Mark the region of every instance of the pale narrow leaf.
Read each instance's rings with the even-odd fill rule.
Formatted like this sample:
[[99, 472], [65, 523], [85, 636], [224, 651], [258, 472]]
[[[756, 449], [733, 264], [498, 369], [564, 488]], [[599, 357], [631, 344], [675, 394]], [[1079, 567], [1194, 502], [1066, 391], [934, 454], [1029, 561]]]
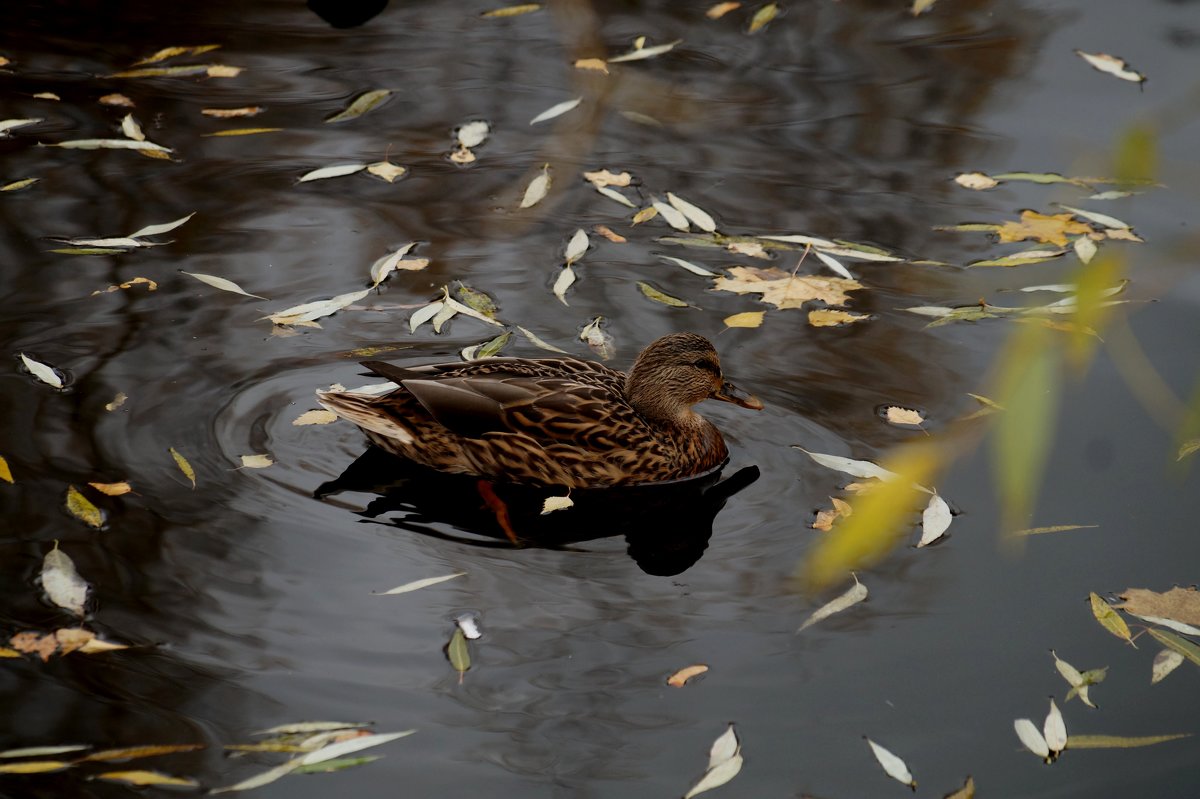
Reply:
[[586, 252], [589, 247], [589, 239], [587, 233], [582, 229], [577, 229], [570, 240], [566, 247], [565, 254], [565, 261], [568, 266], [579, 260]]
[[709, 214], [702, 209], [670, 192], [667, 192], [667, 198], [670, 204], [698, 228], [709, 233], [715, 232], [717, 228], [715, 221]]
[[1088, 264], [1095, 255], [1098, 249], [1094, 241], [1088, 236], [1078, 236], [1073, 243], [1073, 248], [1079, 259], [1083, 264]]
[[43, 118], [14, 118], [12, 119], [0, 120], [0, 137], [7, 136], [9, 131], [19, 127], [27, 126], [41, 122]]
[[421, 579], [407, 583], [386, 591], [380, 592], [371, 592], [376, 595], [390, 595], [407, 593], [418, 590], [466, 575], [465, 571], [451, 574], [435, 577]]
[[53, 603], [59, 607], [70, 611], [79, 616], [83, 615], [89, 589], [89, 585], [79, 574], [72, 559], [61, 550], [56, 542], [54, 547], [44, 557], [41, 575], [42, 586]]
[[52, 367], [46, 364], [28, 357], [25, 353], [20, 353], [20, 357], [26, 369], [39, 380], [57, 389], [63, 388], [64, 384], [58, 372]]
[[264, 317], [276, 324], [283, 325], [291, 325], [303, 322], [310, 322], [336, 312], [349, 305], [365, 297], [370, 293], [371, 289], [364, 289], [360, 291], [347, 293], [323, 300], [306, 303], [286, 309]]
[[541, 173], [534, 178], [528, 185], [524, 193], [519, 207], [523, 209], [531, 207], [535, 205], [547, 196], [552, 182], [548, 165], [542, 167]]
[[948, 505], [936, 492], [930, 499], [922, 515], [922, 533], [917, 548], [926, 546], [941, 538], [952, 522], [952, 514]]
[[1046, 759], [1050, 757], [1050, 750], [1042, 733], [1031, 720], [1022, 718], [1014, 721], [1014, 729], [1021, 742], [1028, 750], [1041, 758]]
[[1074, 666], [1057, 656], [1054, 650], [1050, 651], [1055, 660], [1056, 668], [1062, 677], [1073, 687], [1078, 687], [1084, 684], [1083, 678], [1081, 674]]
[[797, 630], [798, 633], [811, 626], [866, 599], [868, 595], [868, 588], [855, 578], [855, 584], [844, 593], [812, 613]]
[[415, 246], [415, 242], [410, 242], [395, 251], [376, 260], [369, 270], [373, 288], [379, 285], [397, 266], [404, 257]]
[[811, 452], [799, 446], [793, 446], [809, 455], [815, 462], [828, 468], [848, 474], [852, 476], [865, 479], [876, 478], [883, 480], [890, 480], [898, 475], [869, 461], [855, 460], [839, 456]]
[[668, 203], [664, 203], [658, 200], [654, 200], [652, 206], [668, 223], [672, 227], [681, 231], [689, 231], [690, 229], [688, 221], [684, 214]]
[[9, 758], [32, 757], [41, 757], [85, 750], [90, 747], [86, 745], [61, 745], [59, 746], [50, 746], [28, 747], [0, 751], [0, 759]]
[[280, 765], [230, 786], [211, 789], [210, 793], [240, 792], [264, 786], [280, 779], [298, 768], [302, 765], [302, 758], [295, 758]]
[[736, 756], [740, 750], [740, 743], [733, 724], [729, 724], [727, 728], [714, 742], [710, 748], [710, 755], [707, 770], [711, 770]]
[[1128, 229], [1130, 225], [1117, 218], [1104, 214], [1074, 207], [1059, 203], [1059, 207], [1087, 220], [1094, 222], [1104, 227], [1117, 230]]
[[576, 276], [571, 267], [567, 264], [559, 273], [553, 285], [553, 292], [560, 300], [564, 305], [568, 305], [565, 297], [565, 293], [576, 280]]
[[700, 664], [696, 664], [682, 668], [670, 676], [667, 680], [667, 684], [676, 687], [682, 687], [688, 683], [692, 678], [707, 672], [710, 668], [706, 665]]
[[1051, 698], [1049, 711], [1044, 722], [1043, 733], [1046, 744], [1051, 751], [1056, 753], [1062, 751], [1067, 743], [1067, 734], [1064, 720], [1052, 696]]
[[724, 785], [737, 776], [743, 766], [743, 758], [741, 754], [735, 754], [734, 756], [706, 772], [700, 780], [684, 795], [684, 799], [689, 799], [700, 794]]
[[539, 348], [549, 351], [566, 354], [568, 353], [564, 350], [548, 343], [530, 331], [523, 327], [517, 325], [517, 329], [532, 343]]
[[819, 249], [813, 249], [813, 254], [832, 271], [844, 278], [853, 280], [854, 278], [847, 268], [831, 256]]
[[1125, 748], [1133, 748], [1154, 745], [1183, 738], [1190, 737], [1191, 733], [1170, 734], [1146, 736], [1126, 736], [1092, 735], [1073, 736], [1068, 739], [1067, 748], [1074, 749]]
[[1097, 70], [1127, 81], [1141, 83], [1146, 80], [1145, 76], [1135, 71], [1129, 69], [1127, 64], [1124, 60], [1114, 56], [1102, 53], [1094, 54], [1085, 52], [1077, 49], [1075, 52]]
[[121, 127], [122, 133], [128, 138], [137, 141], [145, 141], [145, 135], [137, 121], [133, 118], [132, 114], [127, 114], [122, 120]]
[[409, 320], [410, 333], [415, 332], [416, 329], [426, 322], [434, 318], [437, 314], [443, 310], [444, 303], [437, 301], [424, 306], [413, 312]]
[[326, 123], [336, 123], [357, 118], [377, 107], [391, 94], [390, 90], [381, 89], [367, 92], [359, 96], [343, 111], [325, 120]]
[[154, 236], [169, 232], [176, 229], [186, 223], [197, 213], [193, 212], [185, 216], [169, 222], [146, 226], [133, 233], [129, 234], [129, 238], [135, 239], [143, 237]]
[[694, 274], [707, 277], [718, 277], [718, 274], [686, 260], [671, 256], [659, 255], [661, 259], [669, 261], [677, 265]]
[[359, 737], [331, 744], [309, 754], [300, 759], [301, 765], [309, 765], [326, 761], [412, 735], [417, 730], [412, 729], [394, 733], [382, 733]]
[[904, 761], [887, 749], [866, 737], [867, 742], [876, 758], [887, 774], [894, 779], [914, 789], [916, 788], [916, 782]]
[[232, 281], [221, 277], [200, 273], [192, 273], [181, 270], [183, 274], [193, 277], [199, 281], [217, 289], [242, 295], [248, 297], [266, 300], [267, 298], [254, 294], [248, 293], [237, 284]]
[[164, 154], [173, 152], [172, 150], [149, 141], [137, 141], [130, 139], [84, 139], [67, 141], [46, 145], [69, 149], [126, 149], [140, 151], [155, 152]]
[[535, 116], [529, 123], [531, 125], [550, 120], [566, 113], [578, 106], [582, 100], [582, 96], [574, 99], [562, 102], [557, 104]]
[[363, 163], [351, 163], [347, 164], [334, 165], [310, 171], [299, 178], [297, 182], [306, 182], [337, 177], [353, 174], [366, 169], [367, 164]]
[[1185, 658], [1181, 653], [1168, 649], [1163, 649], [1155, 656], [1152, 666], [1151, 684], [1155, 684], [1166, 677], [1184, 662]]
[[635, 204], [619, 192], [606, 186], [602, 186], [593, 184], [595, 189], [601, 194], [626, 206], [632, 208], [636, 207]]
[[494, 326], [504, 327], [503, 323], [476, 310], [448, 296], [448, 293], [443, 300], [447, 307], [452, 309], [456, 312], [470, 317]]
[[250, 455], [244, 455], [240, 456], [241, 468], [251, 468], [256, 469], [267, 468], [275, 463], [274, 459], [269, 455], [265, 454], [252, 454]]
[[677, 45], [681, 43], [683, 39], [679, 39], [662, 45], [658, 45], [646, 48], [642, 47], [636, 48], [631, 51], [606, 60], [609, 63], [616, 63], [640, 60], [654, 57], [670, 51]]

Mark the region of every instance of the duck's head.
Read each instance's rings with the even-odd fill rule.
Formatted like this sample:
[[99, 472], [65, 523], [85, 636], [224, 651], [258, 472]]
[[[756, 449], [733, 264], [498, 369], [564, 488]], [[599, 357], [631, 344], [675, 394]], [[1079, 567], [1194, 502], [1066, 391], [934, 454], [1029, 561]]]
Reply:
[[743, 391], [724, 379], [718, 354], [710, 341], [696, 333], [676, 333], [659, 338], [641, 352], [626, 379], [625, 393], [633, 407], [646, 418], [680, 421], [691, 416], [691, 406], [706, 399], [714, 399], [730, 402], [749, 409], [760, 410], [764, 406], [757, 398]]

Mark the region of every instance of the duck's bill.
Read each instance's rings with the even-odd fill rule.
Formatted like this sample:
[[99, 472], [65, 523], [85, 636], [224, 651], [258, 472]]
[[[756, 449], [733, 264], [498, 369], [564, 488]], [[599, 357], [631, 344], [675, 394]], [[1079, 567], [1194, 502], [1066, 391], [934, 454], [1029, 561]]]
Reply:
[[712, 395], [713, 399], [729, 402], [748, 409], [759, 410], [763, 409], [763, 403], [756, 397], [740, 389], [730, 382], [726, 381], [722, 384], [721, 388]]

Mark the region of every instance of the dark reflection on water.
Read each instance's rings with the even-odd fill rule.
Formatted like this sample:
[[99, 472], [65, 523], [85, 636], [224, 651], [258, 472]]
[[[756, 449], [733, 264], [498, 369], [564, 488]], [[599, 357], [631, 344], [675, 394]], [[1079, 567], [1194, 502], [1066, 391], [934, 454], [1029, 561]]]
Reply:
[[[1067, 399], [1036, 523], [1100, 523], [1075, 537], [1039, 537], [1018, 559], [997, 553], [987, 456], [970, 457], [938, 488], [962, 512], [942, 547], [899, 551], [863, 576], [872, 599], [797, 636], [794, 630], [816, 604], [793, 593], [789, 577], [817, 534], [806, 527], [843, 481], [789, 446], [868, 458], [922, 432], [886, 426], [875, 409], [895, 403], [926, 409], [932, 431], [967, 409], [1007, 328], [1001, 323], [926, 328], [905, 306], [1010, 300], [998, 290], [1071, 279], [1068, 260], [1017, 270], [958, 269], [995, 248], [981, 237], [932, 232], [933, 225], [998, 220], [1078, 194], [1017, 183], [976, 195], [948, 180], [958, 170], [1108, 172], [1106, 153], [1126, 123], [1191, 91], [1184, 4], [942, 2], [915, 20], [896, 1], [791, 4], [764, 32], [748, 37], [749, 6], [712, 22], [692, 3], [562, 2], [522, 18], [481, 19], [487, 5], [392, 3], [356, 27], [334, 28], [300, 2], [94, 5], [28, 3], [5, 14], [4, 118], [43, 118], [0, 139], [0, 182], [39, 176], [33, 188], [0, 194], [0, 261], [5, 289], [0, 447], [17, 483], [0, 485], [0, 635], [76, 624], [42, 597], [35, 578], [55, 539], [95, 589], [84, 625], [133, 648], [108, 654], [0, 660], [1, 748], [80, 742], [100, 747], [203, 741], [206, 751], [131, 763], [226, 786], [278, 761], [269, 757], [227, 758], [218, 748], [277, 723], [307, 719], [374, 720], [381, 731], [419, 728], [369, 766], [331, 776], [288, 777], [261, 796], [393, 793], [560, 797], [681, 795], [727, 721], [738, 721], [747, 760], [736, 795], [870, 796], [890, 789], [859, 738], [866, 732], [904, 757], [932, 796], [972, 774], [989, 793], [1014, 796], [1195, 795], [1200, 763], [1187, 743], [1116, 753], [1071, 752], [1050, 769], [1015, 748], [1011, 719], [1040, 716], [1047, 694], [1064, 692], [1045, 651], [1052, 647], [1080, 667], [1111, 666], [1095, 712], [1064, 704], [1070, 731], [1143, 735], [1196, 729], [1187, 668], [1151, 689], [1148, 652], [1123, 648], [1090, 621], [1086, 593], [1195, 582], [1196, 473], [1164, 477], [1162, 465], [1175, 442], [1135, 403], [1107, 356]], [[394, 473], [367, 461], [335, 497], [313, 498], [362, 453], [362, 437], [348, 425], [294, 427], [318, 387], [355, 383], [360, 347], [387, 347], [389, 361], [446, 359], [496, 332], [467, 318], [409, 333], [407, 315], [456, 279], [494, 296], [502, 317], [579, 356], [593, 357], [576, 334], [594, 316], [604, 316], [622, 368], [656, 336], [688, 328], [714, 338], [729, 373], [768, 404], [760, 415], [705, 407], [729, 440], [733, 459], [718, 487], [637, 503], [582, 496], [571, 512], [522, 514], [523, 548], [497, 537], [470, 484], [408, 476], [402, 489], [376, 492]], [[661, 221], [631, 227], [627, 209], [593, 192], [578, 173], [603, 167], [633, 172], [640, 202], [672, 190], [709, 210], [726, 233], [805, 233], [871, 243], [944, 265], [847, 263], [865, 285], [850, 306], [875, 318], [850, 328], [812, 329], [800, 310], [770, 310], [760, 330], [725, 329], [724, 316], [765, 307], [659, 260], [666, 253], [718, 270], [752, 258], [661, 243]], [[1195, 251], [1194, 149], [1184, 127], [1162, 133], [1160, 161], [1181, 186], [1113, 204], [1147, 240], [1130, 287], [1141, 308], [1131, 323], [1169, 386], [1183, 397], [1194, 379], [1199, 293], [1184, 254]], [[426, 271], [398, 274], [355, 307], [282, 337], [260, 318], [276, 309], [365, 287], [372, 261], [409, 240], [432, 262]], [[177, 150], [175, 161], [33, 145], [117, 134], [125, 110], [97, 103], [111, 91], [127, 94], [149, 139]], [[164, 46], [222, 44], [196, 60], [244, 67], [238, 78], [106, 78]], [[159, 246], [110, 257], [53, 255], [50, 237], [114, 236], [197, 212]], [[0, 776], [0, 797], [127, 796], [128, 789], [85, 779], [92, 766], [47, 776]], [[628, 237], [621, 245], [593, 236], [565, 306], [550, 293], [570, 233], [602, 223]], [[597, 74], [570, 68], [573, 60], [624, 51], [637, 36], [683, 41], [668, 55]], [[109, 517], [93, 531], [62, 510], [67, 486], [129, 479], [136, 493], [109, 498], [84, 489]], [[441, 655], [454, 616], [477, 610], [485, 627], [462, 685]], [[1153, 78], [1143, 93], [1086, 69], [1070, 51], [1078, 46], [1122, 53]], [[394, 185], [362, 175], [296, 184], [309, 169], [386, 157], [411, 171]], [[448, 162], [455, 126], [485, 118], [494, 129], [469, 168]], [[390, 87], [389, 101], [357, 121], [324, 123], [361, 92]], [[20, 351], [55, 365], [72, 380], [58, 393], [17, 368]], [[547, 200], [518, 211], [523, 186], [548, 162], [556, 180]], [[378, 597], [369, 592], [460, 570], [467, 576], [409, 595]], [[247, 299], [202, 285], [179, 270], [223, 276], [270, 301]], [[665, 676], [693, 662], [711, 670], [684, 690], [666, 687]], [[212, 120], [201, 108], [265, 105], [249, 120]], [[639, 294], [642, 279], [694, 306], [667, 309]], [[528, 125], [538, 112], [579, 95], [585, 102], [554, 122]], [[278, 463], [264, 470], [235, 469], [245, 453], [270, 453]], [[207, 134], [250, 125], [282, 131], [221, 139]], [[170, 459], [172, 447], [196, 468], [195, 490]], [[91, 294], [141, 275], [159, 286]], [[505, 354], [541, 354], [518, 335]], [[797, 254], [756, 265], [796, 266]]]

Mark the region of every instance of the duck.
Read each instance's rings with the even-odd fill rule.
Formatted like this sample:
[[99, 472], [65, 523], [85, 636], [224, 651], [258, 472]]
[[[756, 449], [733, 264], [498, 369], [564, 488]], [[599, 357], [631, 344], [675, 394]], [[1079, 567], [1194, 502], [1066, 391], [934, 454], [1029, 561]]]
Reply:
[[684, 332], [663, 336], [644, 348], [627, 374], [597, 362], [569, 357], [539, 358], [492, 357], [473, 361], [402, 366], [374, 360], [361, 362], [370, 372], [396, 384], [396, 388], [381, 396], [342, 391], [318, 391], [321, 406], [358, 426], [379, 449], [441, 472], [476, 476], [482, 488], [486, 481], [586, 489], [637, 485], [684, 480], [717, 471], [729, 460], [728, 448], [719, 430], [692, 407], [709, 398], [760, 411], [764, 403], [725, 379], [716, 347], [700, 334]]

